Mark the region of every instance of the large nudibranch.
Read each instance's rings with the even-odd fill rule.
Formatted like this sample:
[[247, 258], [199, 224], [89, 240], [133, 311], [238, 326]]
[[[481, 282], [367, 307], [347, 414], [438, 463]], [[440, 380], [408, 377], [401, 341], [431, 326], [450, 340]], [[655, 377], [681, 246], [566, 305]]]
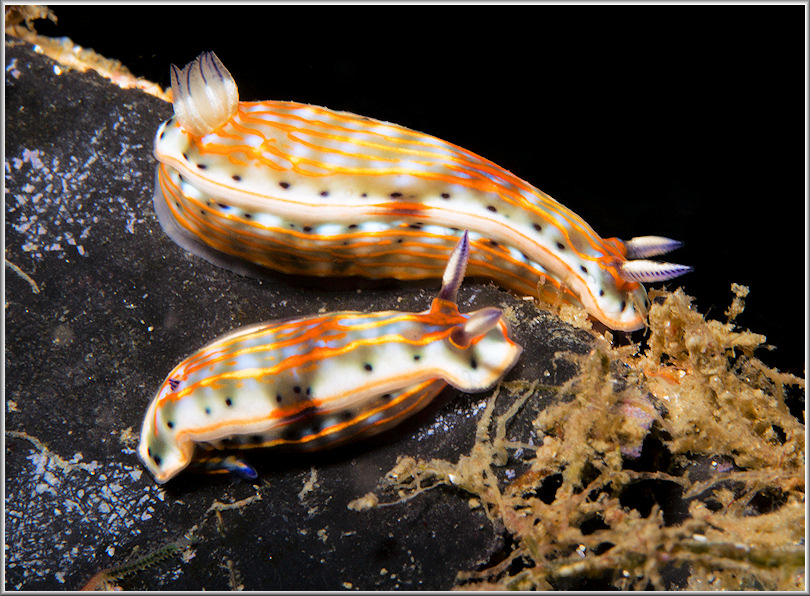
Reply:
[[424, 408], [448, 384], [469, 394], [490, 389], [513, 367], [523, 349], [511, 340], [500, 308], [490, 307], [462, 315], [455, 302], [471, 250], [466, 232], [449, 257], [441, 290], [428, 311], [417, 313], [390, 311], [370, 313], [340, 312], [258, 324], [226, 334], [188, 357], [171, 371], [148, 406], [142, 427], [139, 456], [159, 483], [166, 482], [196, 459], [202, 459], [210, 469], [212, 460], [222, 469], [255, 476], [251, 467], [232, 456], [221, 458], [194, 455], [195, 446], [235, 448], [285, 446], [305, 452], [320, 449], [385, 431]]
[[633, 330], [644, 326], [648, 302], [642, 283], [668, 280], [689, 271], [689, 267], [643, 259], [676, 249], [681, 243], [652, 235], [625, 241], [601, 238], [583, 219], [532, 185], [486, 159], [453, 144], [395, 124], [316, 106], [283, 101], [239, 102], [235, 80], [213, 53], [204, 53], [182, 70], [172, 65], [171, 78], [175, 116], [160, 126], [154, 146], [158, 164], [154, 202], [161, 225], [172, 239], [195, 254], [240, 273], [250, 274], [257, 265], [287, 273], [322, 276], [357, 275], [375, 278], [419, 279], [439, 277], [450, 250], [467, 228], [472, 249], [467, 274], [489, 278], [518, 293], [547, 298], [549, 293], [583, 305], [592, 316], [616, 330]]

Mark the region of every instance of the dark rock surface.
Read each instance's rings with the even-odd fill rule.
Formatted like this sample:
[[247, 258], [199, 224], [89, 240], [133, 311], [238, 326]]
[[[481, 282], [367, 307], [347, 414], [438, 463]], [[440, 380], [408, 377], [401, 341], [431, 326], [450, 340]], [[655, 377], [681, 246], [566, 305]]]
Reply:
[[[453, 586], [457, 572], [497, 558], [504, 545], [503, 530], [462, 492], [441, 486], [405, 502], [366, 511], [349, 510], [346, 504], [372, 490], [400, 455], [454, 460], [472, 448], [476, 422], [490, 394], [468, 395], [449, 389], [425, 412], [384, 437], [323, 454], [298, 456], [267, 451], [248, 454], [260, 475], [255, 483], [184, 474], [160, 488], [138, 461], [134, 448], [145, 408], [165, 374], [188, 353], [241, 324], [326, 310], [424, 310], [436, 287], [314, 282], [279, 276], [260, 281], [236, 276], [184, 252], [161, 232], [151, 204], [155, 160], [151, 153], [154, 131], [172, 112], [171, 105], [139, 91], [120, 89], [94, 73], [71, 72], [33, 51], [31, 46], [8, 37], [6, 48], [6, 588], [36, 590], [77, 589], [102, 570], [154, 552], [139, 569], [116, 583], [128, 589], [216, 590], [242, 586], [248, 589], [446, 589]], [[459, 292], [462, 311], [495, 304], [514, 308], [514, 338], [524, 346], [524, 357], [506, 379], [538, 379], [550, 384], [564, 382], [573, 372], [554, 361], [557, 351], [587, 352], [591, 337], [490, 286], [467, 281]], [[190, 531], [198, 541], [182, 556], [171, 549]], [[534, 402], [515, 424], [529, 434]]]

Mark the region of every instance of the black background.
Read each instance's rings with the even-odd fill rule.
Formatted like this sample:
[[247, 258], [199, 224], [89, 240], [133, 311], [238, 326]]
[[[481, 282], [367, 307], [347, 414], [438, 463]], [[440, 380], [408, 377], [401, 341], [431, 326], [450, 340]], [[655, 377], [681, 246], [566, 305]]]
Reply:
[[76, 43], [123, 62], [135, 74], [168, 87], [170, 62], [182, 67], [204, 50], [214, 50], [236, 79], [242, 100], [294, 100], [354, 112], [421, 130], [475, 151], [527, 180], [580, 214], [602, 237], [658, 234], [686, 241], [685, 247], [665, 258], [695, 267], [695, 272], [669, 283], [695, 297], [700, 311], [720, 320], [732, 299], [731, 282], [747, 285], [752, 289], [739, 324], [765, 335], [777, 350], [758, 354], [768, 363], [804, 377], [806, 313], [806, 168], [804, 6], [547, 6], [355, 6], [275, 5], [151, 6], [52, 6], [59, 24], [37, 21], [40, 34], [69, 37]]

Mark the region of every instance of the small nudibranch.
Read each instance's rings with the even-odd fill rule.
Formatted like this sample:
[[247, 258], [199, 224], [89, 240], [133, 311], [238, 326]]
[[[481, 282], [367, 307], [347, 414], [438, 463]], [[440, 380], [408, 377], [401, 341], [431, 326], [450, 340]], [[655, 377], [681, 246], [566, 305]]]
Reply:
[[689, 271], [690, 267], [636, 259], [668, 252], [680, 244], [665, 238], [650, 236], [624, 241], [601, 238], [582, 218], [527, 182], [490, 161], [449, 142], [395, 124], [316, 106], [283, 101], [239, 102], [235, 80], [213, 53], [204, 53], [182, 70], [172, 65], [171, 78], [175, 116], [159, 127], [154, 148], [158, 163], [154, 204], [162, 227], [173, 240], [196, 255], [243, 274], [251, 274], [257, 265], [286, 273], [322, 276], [357, 275], [374, 278], [423, 279], [439, 276], [449, 253], [464, 229], [468, 229], [472, 250], [467, 274], [489, 278], [518, 293], [540, 297], [556, 296], [583, 305], [591, 315], [612, 329], [633, 330], [644, 326], [647, 308], [646, 292], [640, 283], [662, 281]]
[[[467, 393], [482, 392], [494, 386], [517, 361], [523, 349], [511, 340], [501, 310], [492, 306], [470, 313], [460, 313], [455, 300], [471, 250], [466, 232], [452, 252], [444, 274], [442, 288], [429, 310], [419, 313], [392, 311], [370, 313], [340, 312], [257, 324], [226, 334], [188, 357], [173, 369], [157, 391], [145, 414], [139, 448], [140, 458], [159, 483], [164, 483], [195, 460], [250, 477], [256, 476], [251, 467], [232, 456], [218, 460], [209, 456], [211, 448], [243, 448], [285, 446], [305, 452], [320, 449], [385, 431], [422, 409], [448, 384]], [[209, 451], [195, 457], [194, 450], [199, 443]]]

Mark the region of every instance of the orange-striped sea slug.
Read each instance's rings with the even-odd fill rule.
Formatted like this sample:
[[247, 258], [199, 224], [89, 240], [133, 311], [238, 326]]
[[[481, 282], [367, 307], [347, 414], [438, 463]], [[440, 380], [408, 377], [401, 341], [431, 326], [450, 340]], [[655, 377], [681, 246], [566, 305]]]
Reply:
[[[305, 452], [381, 433], [422, 409], [448, 384], [465, 392], [482, 392], [492, 387], [512, 368], [523, 349], [511, 340], [501, 310], [492, 306], [470, 313], [460, 313], [455, 302], [470, 253], [468, 237], [465, 232], [447, 262], [441, 291], [426, 312], [339, 312], [258, 324], [226, 334], [185, 359], [170, 372], [147, 409], [142, 428], [138, 455], [159, 483], [164, 483], [193, 462], [196, 444], [212, 447], [261, 447], [286, 446]], [[254, 477], [253, 468], [232, 456], [221, 458], [206, 456], [204, 464]]]
[[688, 271], [690, 267], [644, 260], [680, 246], [676, 241], [650, 235], [624, 242], [616, 238], [603, 239], [580, 217], [524, 180], [476, 154], [438, 138], [386, 122], [315, 106], [283, 101], [240, 102], [234, 79], [213, 53], [204, 53], [182, 70], [172, 66], [172, 87], [175, 116], [160, 126], [154, 146], [158, 164], [154, 204], [163, 229], [181, 246], [215, 263], [244, 274], [253, 273], [256, 265], [287, 273], [322, 276], [359, 275], [374, 278], [422, 279], [439, 277], [451, 250], [466, 229], [472, 246], [467, 274], [489, 278], [520, 294], [538, 296], [550, 290], [584, 306], [591, 315], [612, 329], [633, 330], [644, 326], [648, 300], [642, 283], [667, 280]]

